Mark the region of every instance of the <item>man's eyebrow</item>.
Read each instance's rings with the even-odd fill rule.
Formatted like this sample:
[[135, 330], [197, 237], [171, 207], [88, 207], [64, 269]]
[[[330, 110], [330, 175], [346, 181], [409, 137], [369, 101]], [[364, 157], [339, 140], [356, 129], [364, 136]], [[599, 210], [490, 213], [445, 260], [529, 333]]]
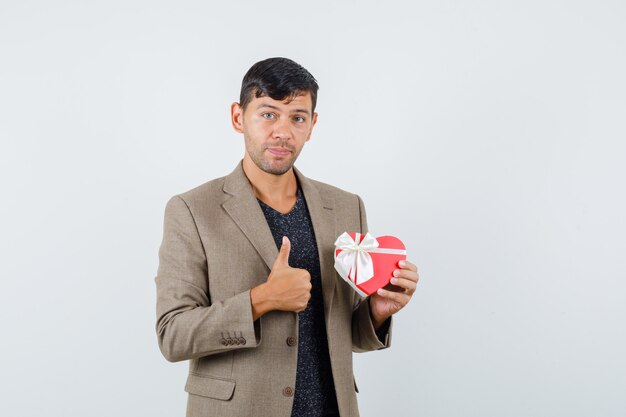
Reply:
[[303, 113], [307, 115], [311, 115], [310, 114], [309, 110], [305, 109], [295, 109], [290, 113]]
[[[257, 105], [257, 110], [264, 108], [269, 108], [275, 110], [282, 110], [278, 107], [270, 104], [264, 103]], [[291, 111], [292, 115], [294, 113], [303, 113], [307, 115], [310, 115], [310, 110], [298, 108]]]
[[276, 106], [269, 104], [262, 103], [257, 106], [257, 109], [260, 109], [266, 107], [266, 108], [270, 108], [276, 110], [280, 110], [280, 108]]

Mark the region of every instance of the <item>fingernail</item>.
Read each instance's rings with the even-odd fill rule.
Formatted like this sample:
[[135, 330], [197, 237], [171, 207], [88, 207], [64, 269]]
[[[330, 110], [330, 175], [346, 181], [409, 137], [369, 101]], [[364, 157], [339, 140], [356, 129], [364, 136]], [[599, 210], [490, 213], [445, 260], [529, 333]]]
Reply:
[[381, 289], [378, 289], [377, 292], [378, 295], [383, 295], [385, 290], [384, 291], [381, 287]]
[[398, 270], [394, 270], [393, 275], [397, 277], [399, 275], [400, 271]]
[[404, 260], [400, 260], [402, 261], [399, 261], [399, 265], [400, 267], [404, 267], [406, 266], [406, 262]]
[[393, 284], [396, 284], [398, 281], [398, 279], [396, 278], [391, 278], [390, 282]]

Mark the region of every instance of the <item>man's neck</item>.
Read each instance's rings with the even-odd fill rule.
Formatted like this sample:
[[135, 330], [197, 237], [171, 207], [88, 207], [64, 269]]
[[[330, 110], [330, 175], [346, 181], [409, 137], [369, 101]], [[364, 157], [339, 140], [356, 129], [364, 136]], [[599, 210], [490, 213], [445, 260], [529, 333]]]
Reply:
[[295, 203], [297, 196], [297, 182], [293, 168], [281, 175], [270, 174], [260, 169], [253, 161], [248, 158], [244, 158], [243, 163], [243, 168], [244, 172], [251, 184], [256, 197], [268, 205], [281, 212], [288, 212]]

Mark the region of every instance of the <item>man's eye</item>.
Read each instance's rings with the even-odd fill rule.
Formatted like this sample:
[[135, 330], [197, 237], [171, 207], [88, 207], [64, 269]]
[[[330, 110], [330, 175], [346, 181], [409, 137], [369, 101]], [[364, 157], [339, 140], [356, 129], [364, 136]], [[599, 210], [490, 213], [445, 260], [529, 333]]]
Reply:
[[264, 118], [267, 119], [271, 119], [275, 116], [271, 113], [265, 113], [261, 116]]
[[300, 116], [296, 116], [294, 119], [297, 123], [301, 123], [305, 121], [305, 119], [304, 118]]

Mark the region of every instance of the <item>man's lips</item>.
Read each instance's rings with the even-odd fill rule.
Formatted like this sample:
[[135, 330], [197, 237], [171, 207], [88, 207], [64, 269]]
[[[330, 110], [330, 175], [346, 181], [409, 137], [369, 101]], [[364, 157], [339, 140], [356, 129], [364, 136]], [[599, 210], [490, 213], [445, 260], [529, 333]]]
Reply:
[[288, 149], [282, 148], [267, 148], [268, 151], [273, 154], [279, 156], [285, 156], [291, 153], [292, 152]]

